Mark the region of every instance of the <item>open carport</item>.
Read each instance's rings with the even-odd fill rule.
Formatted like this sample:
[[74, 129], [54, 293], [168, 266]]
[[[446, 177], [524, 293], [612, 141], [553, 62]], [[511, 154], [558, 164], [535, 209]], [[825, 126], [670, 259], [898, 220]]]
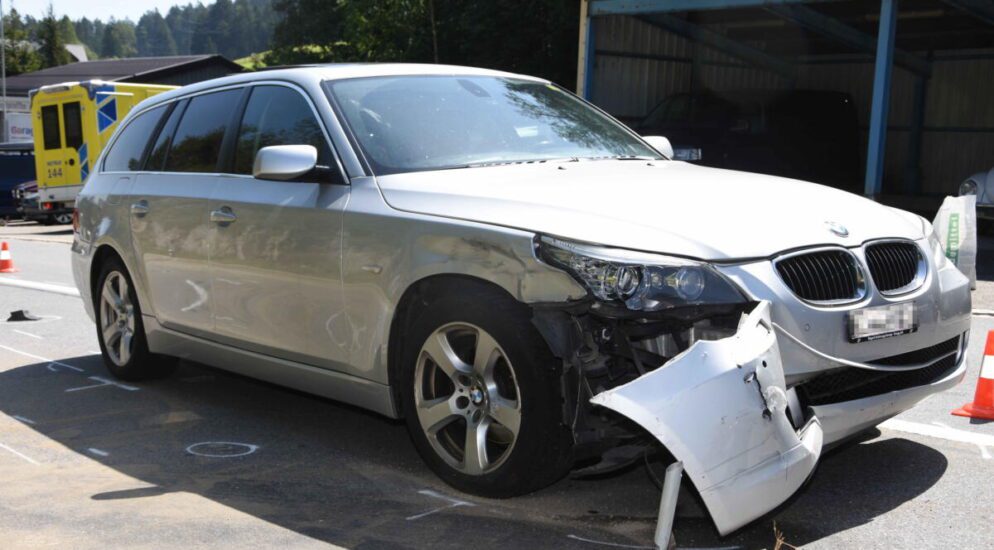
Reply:
[[[728, 98], [745, 90], [782, 94], [797, 90], [841, 92], [851, 98], [857, 120], [858, 157], [851, 175], [841, 187], [910, 209], [933, 212], [942, 196], [956, 193], [957, 186], [966, 176], [994, 166], [994, 109], [990, 77], [994, 72], [994, 3], [985, 0], [671, 0], [583, 0], [581, 14], [577, 89], [581, 95], [636, 128], [660, 101], [677, 94], [716, 94]], [[816, 123], [805, 129], [811, 136], [821, 130]], [[704, 147], [701, 158], [713, 161]]]

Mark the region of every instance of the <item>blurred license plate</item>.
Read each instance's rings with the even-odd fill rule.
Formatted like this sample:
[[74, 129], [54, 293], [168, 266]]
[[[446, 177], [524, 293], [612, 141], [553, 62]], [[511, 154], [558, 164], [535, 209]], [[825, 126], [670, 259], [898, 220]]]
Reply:
[[914, 302], [907, 302], [903, 303], [874, 307], [851, 311], [848, 318], [849, 330], [849, 341], [855, 343], [875, 340], [914, 332], [917, 328], [917, 322]]

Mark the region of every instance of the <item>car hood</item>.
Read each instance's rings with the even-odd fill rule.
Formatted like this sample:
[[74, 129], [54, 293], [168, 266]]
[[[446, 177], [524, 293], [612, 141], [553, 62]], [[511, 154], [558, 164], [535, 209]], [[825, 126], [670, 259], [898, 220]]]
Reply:
[[[778, 177], [702, 167], [675, 161], [579, 161], [539, 163], [410, 173], [377, 177], [377, 181], [388, 205], [399, 210], [517, 228], [602, 245], [711, 260], [729, 260], [772, 256], [781, 251], [816, 245], [856, 246], [867, 240], [885, 237], [921, 239], [924, 231], [918, 216], [878, 204], [859, 196], [820, 185]], [[848, 230], [848, 236], [834, 235], [826, 222], [840, 224]]]

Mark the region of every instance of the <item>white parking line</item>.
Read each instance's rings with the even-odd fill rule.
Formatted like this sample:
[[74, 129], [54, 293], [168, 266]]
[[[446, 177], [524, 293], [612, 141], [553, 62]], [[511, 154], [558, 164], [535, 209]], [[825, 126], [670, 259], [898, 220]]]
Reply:
[[48, 366], [56, 365], [71, 369], [79, 372], [83, 372], [83, 369], [59, 361], [53, 360], [27, 352], [15, 349], [4, 345], [0, 345], [0, 348], [14, 353], [48, 363]]
[[0, 278], [0, 286], [6, 286], [22, 288], [42, 291], [76, 297], [80, 297], [80, 293], [75, 287], [37, 282], [18, 279], [4, 278]]
[[981, 454], [982, 458], [986, 460], [990, 460], [993, 458], [992, 457], [986, 446], [980, 445], [977, 446], [979, 447]]
[[22, 335], [41, 340], [44, 337], [16, 329], [13, 329], [12, 331]]
[[127, 391], [138, 391], [140, 388], [120, 383], [98, 376], [90, 376], [89, 379], [100, 383], [96, 384], [66, 389], [65, 392], [72, 392], [106, 386], [114, 386]]
[[994, 435], [981, 434], [948, 427], [925, 424], [893, 418], [882, 423], [879, 427], [890, 430], [943, 439], [945, 440], [978, 445], [979, 446], [994, 446]]
[[13, 418], [24, 423], [34, 425], [35, 423], [34, 421], [25, 417], [18, 415], [13, 415], [12, 418]]
[[105, 451], [95, 448], [88, 448], [87, 450], [91, 453], [98, 456], [105, 457], [109, 456], [109, 453]]
[[616, 548], [635, 549], [656, 549], [656, 546], [644, 546], [624, 544], [616, 543], [585, 538], [570, 533], [567, 538], [578, 541], [587, 543]]
[[84, 372], [84, 369], [79, 368], [71, 365], [51, 363], [49, 363], [46, 367], [49, 371], [54, 372], [60, 372], [53, 367], [59, 366], [71, 369], [77, 372]]
[[30, 457], [0, 442], [0, 447], [6, 450], [32, 464], [38, 465], [41, 464]]
[[419, 494], [447, 501], [449, 504], [423, 513], [408, 517], [405, 519], [408, 521], [416, 520], [436, 513], [444, 510], [461, 506], [475, 506], [474, 504], [447, 496], [432, 490], [419, 490]]

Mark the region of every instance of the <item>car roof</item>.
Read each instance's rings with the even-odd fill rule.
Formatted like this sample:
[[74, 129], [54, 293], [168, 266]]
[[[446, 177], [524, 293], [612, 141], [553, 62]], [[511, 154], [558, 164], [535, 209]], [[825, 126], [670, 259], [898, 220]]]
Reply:
[[145, 101], [143, 107], [147, 107], [200, 91], [227, 86], [266, 80], [283, 80], [300, 83], [315, 83], [354, 78], [382, 76], [483, 76], [523, 79], [538, 82], [549, 83], [544, 79], [501, 71], [452, 65], [391, 63], [330, 63], [267, 69], [262, 71], [236, 74], [188, 85], [178, 89], [158, 94]]

